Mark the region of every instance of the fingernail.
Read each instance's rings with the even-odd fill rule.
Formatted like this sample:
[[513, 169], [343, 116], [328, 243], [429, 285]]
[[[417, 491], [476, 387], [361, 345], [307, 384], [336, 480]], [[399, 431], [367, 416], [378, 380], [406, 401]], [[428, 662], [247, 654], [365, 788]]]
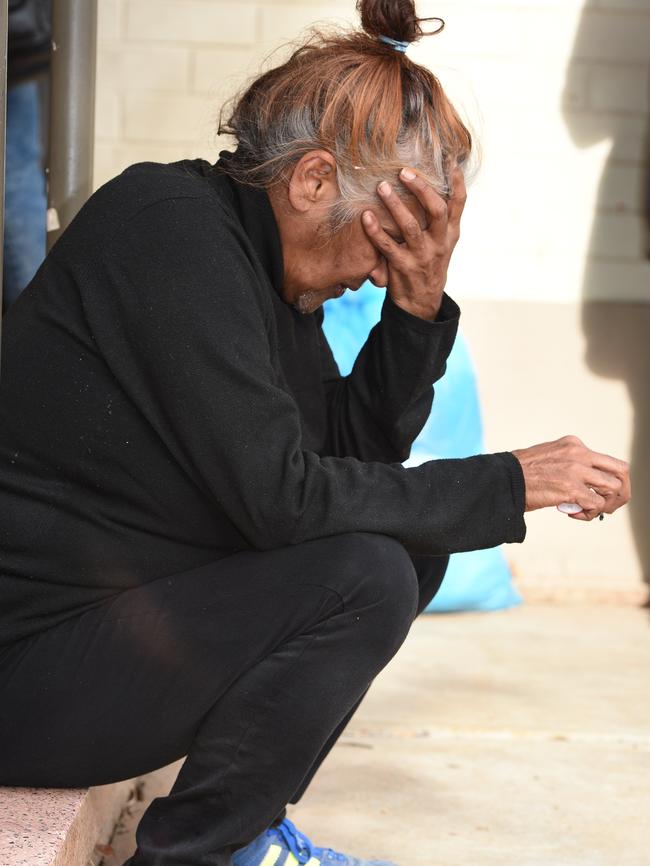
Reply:
[[406, 168], [403, 168], [400, 173], [402, 178], [411, 181], [416, 178], [416, 173], [410, 169]]
[[389, 183], [383, 180], [378, 187], [379, 192], [384, 196], [390, 195], [391, 191], [391, 187]]
[[367, 226], [371, 226], [373, 223], [373, 216], [371, 212], [369, 211], [365, 211], [362, 215], [362, 219], [363, 223]]

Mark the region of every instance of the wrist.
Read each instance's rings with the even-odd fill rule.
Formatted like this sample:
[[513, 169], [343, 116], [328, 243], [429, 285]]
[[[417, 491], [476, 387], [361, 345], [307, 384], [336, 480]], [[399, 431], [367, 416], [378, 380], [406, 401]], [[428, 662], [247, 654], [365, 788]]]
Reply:
[[396, 306], [398, 306], [406, 312], [420, 319], [431, 322], [436, 320], [440, 310], [442, 299], [435, 303], [422, 304], [413, 302], [403, 299], [398, 299], [391, 296], [391, 299]]

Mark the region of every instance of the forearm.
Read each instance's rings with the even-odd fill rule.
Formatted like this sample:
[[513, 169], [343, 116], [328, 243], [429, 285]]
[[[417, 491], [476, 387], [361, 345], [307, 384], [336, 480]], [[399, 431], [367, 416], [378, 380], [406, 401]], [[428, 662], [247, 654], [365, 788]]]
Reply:
[[522, 542], [525, 536], [524, 512], [525, 492], [521, 467], [511, 454], [490, 454], [461, 459], [429, 461], [415, 468], [336, 458], [322, 458], [303, 452], [302, 461], [294, 464], [295, 477], [278, 484], [264, 511], [271, 521], [251, 527], [254, 544], [261, 547], [272, 547], [298, 543], [315, 538], [360, 531], [380, 533], [396, 538], [411, 552], [435, 555], [487, 548], [503, 543]]
[[434, 323], [413, 316], [387, 299], [382, 310], [381, 320], [371, 332], [348, 377], [332, 377], [326, 384], [328, 407], [328, 430], [327, 453], [337, 456], [353, 456], [363, 460], [376, 460], [384, 462], [401, 462], [407, 458], [412, 444], [428, 418], [433, 398], [433, 385], [444, 373], [445, 365], [456, 335], [460, 311], [454, 301], [445, 295], [437, 318]]

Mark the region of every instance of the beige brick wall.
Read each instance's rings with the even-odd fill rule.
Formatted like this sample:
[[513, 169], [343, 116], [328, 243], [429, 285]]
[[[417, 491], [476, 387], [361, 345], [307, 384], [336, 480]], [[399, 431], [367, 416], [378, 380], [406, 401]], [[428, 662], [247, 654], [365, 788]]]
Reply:
[[[626, 456], [636, 452], [648, 402], [639, 401], [638, 381], [650, 366], [649, 350], [637, 338], [633, 374], [599, 369], [584, 356], [591, 337], [583, 323], [582, 306], [600, 298], [619, 303], [650, 300], [650, 263], [646, 257], [641, 189], [647, 179], [650, 150], [650, 0], [421, 0], [421, 13], [442, 15], [448, 23], [444, 33], [411, 49], [413, 58], [432, 67], [474, 128], [483, 150], [483, 167], [470, 192], [463, 233], [450, 276], [449, 290], [462, 302], [483, 391], [489, 448], [524, 446], [545, 437], [574, 431], [598, 448]], [[96, 144], [96, 183], [101, 183], [132, 162], [199, 156], [214, 160], [217, 152], [216, 121], [219, 107], [259, 65], [267, 53], [314, 21], [354, 21], [354, 0], [100, 0]], [[553, 514], [531, 519], [531, 540], [521, 548], [511, 547], [508, 554], [520, 575], [572, 578], [580, 586], [640, 591], [642, 573], [650, 573], [650, 550], [645, 553], [638, 525], [626, 515], [594, 528], [566, 526], [554, 534]], [[650, 508], [650, 479], [637, 484], [637, 516]], [[545, 338], [534, 329], [542, 317], [548, 330]], [[619, 334], [616, 343], [625, 354], [627, 340]], [[629, 317], [620, 317], [621, 327], [633, 327]], [[536, 354], [526, 354], [526, 345], [536, 346]], [[531, 340], [510, 337], [529, 332]]]
[[95, 181], [98, 186], [133, 162], [145, 160], [169, 161], [189, 156], [203, 156], [213, 160], [216, 154], [216, 120], [220, 103], [237, 88], [258, 55], [257, 43], [259, 11], [256, 4], [205, 0], [99, 0], [99, 21], [95, 157]]
[[316, 20], [340, 23], [354, 21], [353, 3], [338, 4], [234, 0], [99, 0], [99, 24], [95, 159], [95, 184], [100, 185], [133, 162], [149, 159], [164, 161], [196, 156], [214, 160], [220, 148], [228, 143], [217, 139], [217, 122], [220, 106], [237, 91], [245, 80], [257, 72], [265, 56]]
[[[453, 285], [460, 298], [577, 301], [584, 295], [594, 299], [650, 300], [650, 265], [645, 256], [640, 192], [647, 168], [650, 91], [650, 3], [645, 0], [530, 0], [503, 2], [484, 0], [421, 0], [420, 10], [446, 18], [447, 30], [411, 49], [414, 58], [432, 67], [473, 124], [484, 153], [483, 169], [474, 187], [464, 226], [465, 257], [459, 255]], [[213, 160], [217, 153], [216, 124], [219, 107], [259, 65], [264, 55], [315, 21], [354, 22], [354, 0], [324, 3], [317, 0], [232, 0], [99, 0], [100, 14], [96, 158], [96, 179], [99, 184], [133, 161], [201, 155]], [[586, 260], [599, 265], [582, 274]]]

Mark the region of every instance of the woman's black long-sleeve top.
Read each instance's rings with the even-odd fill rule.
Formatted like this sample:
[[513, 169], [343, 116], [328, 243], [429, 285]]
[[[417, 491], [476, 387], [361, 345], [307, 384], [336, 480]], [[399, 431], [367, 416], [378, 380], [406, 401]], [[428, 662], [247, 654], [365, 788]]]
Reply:
[[268, 549], [335, 534], [359, 531], [383, 533], [400, 540], [410, 552], [443, 553], [481, 548], [524, 539], [524, 484], [519, 462], [509, 453], [430, 462], [413, 469], [400, 466], [430, 412], [434, 382], [441, 376], [456, 333], [459, 309], [447, 296], [434, 324], [415, 318], [388, 300], [349, 377], [341, 378], [322, 330], [322, 311], [303, 316], [281, 298], [282, 256], [277, 225], [266, 193], [237, 184], [217, 168], [197, 159], [169, 165], [145, 164], [132, 167], [93, 195], [55, 246], [31, 284], [5, 318], [0, 393], [0, 642], [9, 642], [52, 625], [127, 588], [201, 565], [243, 548]]

